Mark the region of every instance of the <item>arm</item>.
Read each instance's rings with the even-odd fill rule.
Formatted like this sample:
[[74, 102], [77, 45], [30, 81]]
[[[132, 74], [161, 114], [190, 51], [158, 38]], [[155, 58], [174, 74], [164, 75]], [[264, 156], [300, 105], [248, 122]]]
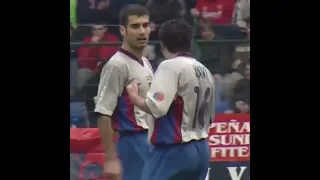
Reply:
[[98, 89], [98, 95], [95, 99], [96, 105], [94, 112], [98, 113], [98, 126], [103, 146], [106, 153], [106, 159], [117, 159], [117, 155], [115, 146], [113, 142], [114, 136], [114, 132], [112, 128], [112, 121], [111, 117], [116, 106], [118, 102], [118, 98], [122, 93], [122, 92], [127, 75], [127, 71], [126, 71], [125, 67], [119, 67], [119, 65], [115, 65], [109, 62], [104, 67], [102, 71]]
[[178, 77], [177, 73], [173, 71], [166, 67], [166, 62], [162, 62], [159, 66], [158, 70], [156, 71], [154, 79], [148, 92], [147, 93], [147, 98], [145, 99], [141, 97], [136, 93], [131, 94], [131, 90], [128, 90], [130, 97], [131, 102], [142, 110], [150, 114], [155, 118], [161, 117], [165, 115], [169, 109], [176, 95], [177, 90], [178, 86]]
[[130, 95], [130, 100], [134, 105], [138, 107], [143, 111], [149, 114], [152, 114], [150, 110], [148, 108], [146, 104], [145, 99], [141, 97], [137, 94], [133, 95]]
[[117, 159], [117, 155], [116, 150], [113, 139], [114, 135], [114, 131], [112, 128], [111, 122], [112, 120], [110, 116], [102, 115], [101, 114], [98, 118], [98, 127], [101, 138], [102, 143], [106, 154], [106, 160], [110, 160]]

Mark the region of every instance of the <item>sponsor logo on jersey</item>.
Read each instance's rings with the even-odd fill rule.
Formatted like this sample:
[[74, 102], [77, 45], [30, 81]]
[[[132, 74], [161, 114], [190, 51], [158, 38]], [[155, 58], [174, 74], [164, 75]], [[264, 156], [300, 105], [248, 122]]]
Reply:
[[162, 101], [164, 98], [164, 94], [161, 92], [156, 92], [153, 94], [153, 98], [158, 101]]

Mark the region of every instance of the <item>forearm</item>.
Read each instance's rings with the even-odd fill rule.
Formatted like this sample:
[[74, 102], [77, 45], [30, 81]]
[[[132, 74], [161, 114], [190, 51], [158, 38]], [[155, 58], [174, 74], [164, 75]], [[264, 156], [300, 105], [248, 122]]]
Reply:
[[115, 159], [117, 158], [117, 154], [116, 149], [114, 142], [114, 132], [111, 125], [112, 120], [111, 117], [103, 115], [100, 115], [98, 118], [98, 125], [99, 131], [101, 138], [102, 143], [106, 154], [106, 159]]
[[145, 102], [145, 99], [137, 95], [133, 96], [131, 98], [133, 104], [138, 107], [143, 111], [149, 114], [152, 114], [147, 106]]

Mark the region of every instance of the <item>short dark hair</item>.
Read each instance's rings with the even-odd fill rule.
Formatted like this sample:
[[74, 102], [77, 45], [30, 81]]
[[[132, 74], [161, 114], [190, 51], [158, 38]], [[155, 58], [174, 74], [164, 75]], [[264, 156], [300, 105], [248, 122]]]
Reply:
[[139, 16], [149, 15], [149, 12], [147, 8], [141, 5], [137, 4], [129, 4], [122, 8], [119, 14], [119, 24], [125, 26], [127, 25], [129, 16], [136, 16], [141, 17]]
[[163, 23], [160, 28], [159, 31], [159, 37], [164, 47], [166, 47], [171, 53], [184, 52], [190, 52], [191, 48], [192, 32], [192, 28], [185, 20], [181, 19], [172, 19], [174, 20], [169, 20]]

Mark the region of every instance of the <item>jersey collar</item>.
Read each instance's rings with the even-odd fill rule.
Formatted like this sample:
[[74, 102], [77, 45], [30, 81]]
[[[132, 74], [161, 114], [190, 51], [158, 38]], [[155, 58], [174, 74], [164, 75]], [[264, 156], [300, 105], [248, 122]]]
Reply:
[[142, 59], [140, 59], [130, 52], [126, 50], [125, 50], [122, 48], [121, 47], [118, 51], [122, 53], [131, 58], [131, 59], [136, 61], [143, 66], [144, 65]]
[[178, 53], [176, 57], [185, 57], [194, 58], [194, 57], [191, 53], [187, 52], [182, 52]]

